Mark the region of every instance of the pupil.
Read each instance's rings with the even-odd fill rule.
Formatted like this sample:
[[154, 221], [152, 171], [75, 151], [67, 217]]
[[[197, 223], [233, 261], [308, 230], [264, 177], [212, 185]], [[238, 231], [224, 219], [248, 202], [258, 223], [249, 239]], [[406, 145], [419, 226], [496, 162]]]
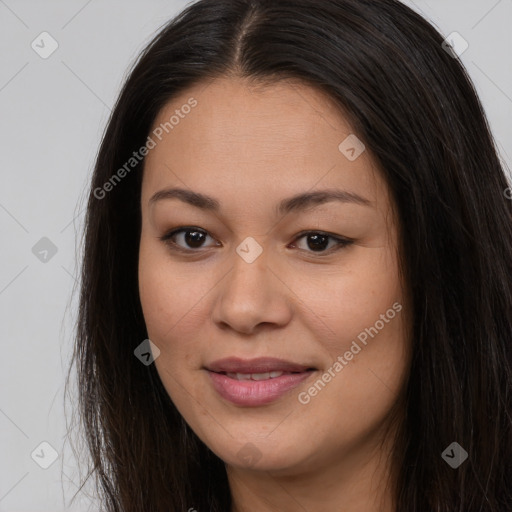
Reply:
[[[307, 240], [308, 238], [308, 247], [313, 250], [314, 249], [325, 249], [325, 248], [328, 244], [328, 237], [324, 235], [318, 234], [314, 234], [312, 235], [308, 235]], [[312, 243], [309, 242], [312, 241]]]
[[187, 231], [185, 234], [185, 239], [187, 244], [192, 247], [200, 247], [201, 244], [203, 240], [204, 234], [198, 231]]

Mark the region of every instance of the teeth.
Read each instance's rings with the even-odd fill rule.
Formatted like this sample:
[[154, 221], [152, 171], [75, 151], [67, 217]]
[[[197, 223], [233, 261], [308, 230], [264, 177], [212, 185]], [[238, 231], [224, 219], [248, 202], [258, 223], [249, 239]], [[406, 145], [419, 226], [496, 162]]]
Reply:
[[266, 380], [272, 378], [276, 378], [286, 373], [282, 371], [271, 371], [273, 372], [259, 373], [246, 374], [238, 373], [225, 373], [229, 377], [238, 380], [253, 380], [257, 381], [262, 380]]

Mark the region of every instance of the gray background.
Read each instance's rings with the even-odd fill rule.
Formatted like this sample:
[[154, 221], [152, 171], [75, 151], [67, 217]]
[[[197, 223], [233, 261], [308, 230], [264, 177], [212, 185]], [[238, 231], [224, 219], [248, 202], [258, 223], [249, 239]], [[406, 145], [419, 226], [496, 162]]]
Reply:
[[[72, 423], [71, 402], [64, 407], [64, 379], [70, 355], [76, 311], [76, 296], [72, 295], [78, 273], [77, 242], [82, 229], [85, 192], [103, 130], [129, 65], [159, 27], [188, 3], [177, 0], [125, 1], [101, 0], [36, 1], [0, 0], [0, 139], [2, 143], [0, 155], [0, 226], [2, 237], [0, 276], [0, 324], [2, 328], [2, 354], [0, 364], [0, 511], [18, 512], [23, 511], [97, 510], [99, 505], [82, 494], [71, 508], [68, 503], [78, 484], [77, 466], [65, 433]], [[406, 3], [425, 16], [446, 36], [454, 31], [459, 32], [470, 45], [461, 58], [474, 82], [485, 108], [503, 161], [511, 168], [512, 144], [512, 30], [512, 0], [419, 0]], [[48, 31], [60, 46], [49, 58], [43, 60], [30, 45], [44, 31]], [[58, 252], [36, 257], [32, 249], [44, 236], [51, 240]], [[48, 442], [56, 451], [59, 458], [45, 470], [39, 464], [50, 461], [51, 451], [41, 442]]]

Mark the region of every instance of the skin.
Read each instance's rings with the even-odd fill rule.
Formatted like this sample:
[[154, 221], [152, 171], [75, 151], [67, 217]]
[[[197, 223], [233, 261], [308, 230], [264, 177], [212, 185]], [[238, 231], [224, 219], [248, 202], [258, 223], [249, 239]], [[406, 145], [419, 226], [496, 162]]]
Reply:
[[[346, 158], [337, 147], [353, 130], [330, 99], [314, 88], [289, 81], [256, 88], [239, 78], [222, 78], [192, 87], [161, 110], [153, 128], [164, 122], [193, 96], [199, 103], [146, 156], [141, 195], [142, 224], [139, 265], [140, 297], [150, 340], [162, 351], [154, 362], [165, 389], [188, 424], [209, 448], [225, 462], [233, 498], [233, 511], [393, 511], [393, 499], [386, 478], [392, 476], [386, 461], [391, 445], [383, 430], [406, 377], [410, 360], [406, 298], [398, 269], [398, 226], [387, 187], [368, 148], [354, 162]], [[223, 399], [213, 388], [204, 366], [228, 355], [247, 359], [263, 356], [276, 357], [318, 368], [310, 378], [272, 403], [257, 407], [237, 406]], [[360, 351], [307, 404], [299, 403], [298, 394], [307, 390], [344, 354], [361, 332], [373, 325], [397, 302], [403, 307]], [[285, 215], [276, 214], [276, 205], [283, 199], [302, 192], [335, 188], [362, 195], [371, 205], [332, 201]], [[220, 202], [220, 212], [205, 211], [174, 198], [148, 203], [155, 192], [174, 186], [213, 196]], [[175, 242], [190, 253], [180, 253], [158, 237], [185, 225], [207, 231], [202, 245], [189, 245], [183, 233], [174, 237]], [[308, 243], [308, 237], [298, 233], [307, 230], [352, 239], [353, 243], [336, 251], [334, 238], [324, 250]], [[264, 249], [252, 264], [241, 258], [235, 249], [250, 236]], [[249, 450], [253, 457], [241, 458], [239, 450]]]

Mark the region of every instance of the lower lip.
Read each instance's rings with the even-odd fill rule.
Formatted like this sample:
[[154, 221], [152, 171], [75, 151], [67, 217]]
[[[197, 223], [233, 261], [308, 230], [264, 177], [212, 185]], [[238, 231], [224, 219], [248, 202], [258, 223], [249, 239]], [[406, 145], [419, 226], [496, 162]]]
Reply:
[[311, 376], [315, 372], [311, 371], [284, 375], [275, 378], [257, 381], [253, 380], [240, 380], [233, 379], [224, 374], [208, 371], [214, 387], [217, 392], [225, 399], [237, 405], [244, 406], [258, 406], [273, 402], [290, 390], [296, 387], [303, 381]]

